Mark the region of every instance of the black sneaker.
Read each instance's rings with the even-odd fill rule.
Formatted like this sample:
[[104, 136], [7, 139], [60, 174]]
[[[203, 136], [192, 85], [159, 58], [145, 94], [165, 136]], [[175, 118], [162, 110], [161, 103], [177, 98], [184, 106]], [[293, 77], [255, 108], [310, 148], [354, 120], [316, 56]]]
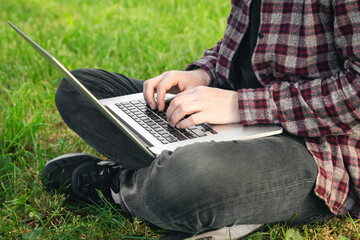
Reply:
[[82, 153], [69, 153], [53, 159], [44, 165], [42, 173], [42, 182], [48, 191], [55, 193], [63, 193], [68, 195], [67, 200], [70, 202], [76, 202], [95, 203], [100, 204], [104, 202], [100, 197], [97, 191], [101, 191], [107, 201], [114, 202], [111, 195], [111, 187], [115, 193], [119, 191], [118, 176], [122, 170], [121, 166], [112, 161], [104, 161], [88, 154]]

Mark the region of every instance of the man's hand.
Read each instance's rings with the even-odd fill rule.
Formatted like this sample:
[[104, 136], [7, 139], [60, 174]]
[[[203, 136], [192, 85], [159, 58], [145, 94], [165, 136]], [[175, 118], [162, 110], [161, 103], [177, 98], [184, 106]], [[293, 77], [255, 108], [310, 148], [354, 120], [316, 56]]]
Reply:
[[[157, 107], [159, 111], [163, 111], [165, 106], [164, 99], [167, 92], [176, 94], [195, 87], [200, 86], [208, 86], [210, 83], [210, 78], [208, 74], [202, 69], [199, 69], [191, 71], [172, 71], [166, 72], [154, 78], [148, 80], [144, 82], [143, 89], [144, 98], [147, 103], [154, 111]], [[157, 94], [157, 101], [155, 101], [154, 96], [155, 91]]]
[[172, 100], [166, 113], [168, 122], [173, 126], [180, 128], [186, 128], [201, 123], [220, 124], [240, 122], [240, 117], [238, 107], [238, 97], [236, 91], [226, 90], [215, 88], [201, 86], [199, 87], [192, 88], [176, 95], [174, 99]]

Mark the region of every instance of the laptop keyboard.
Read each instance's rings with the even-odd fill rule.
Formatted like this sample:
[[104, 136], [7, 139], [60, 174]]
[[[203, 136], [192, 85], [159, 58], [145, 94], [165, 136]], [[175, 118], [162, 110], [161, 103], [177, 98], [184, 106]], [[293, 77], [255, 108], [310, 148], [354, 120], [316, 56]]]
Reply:
[[179, 141], [207, 136], [207, 134], [217, 134], [217, 132], [211, 128], [208, 124], [203, 123], [195, 126], [184, 129], [175, 128], [170, 125], [166, 122], [166, 111], [171, 101], [165, 101], [165, 108], [163, 112], [156, 110], [151, 110], [146, 104], [145, 100], [136, 100], [132, 101], [114, 104], [118, 107], [130, 117], [134, 120], [157, 139], [164, 144], [173, 143]]

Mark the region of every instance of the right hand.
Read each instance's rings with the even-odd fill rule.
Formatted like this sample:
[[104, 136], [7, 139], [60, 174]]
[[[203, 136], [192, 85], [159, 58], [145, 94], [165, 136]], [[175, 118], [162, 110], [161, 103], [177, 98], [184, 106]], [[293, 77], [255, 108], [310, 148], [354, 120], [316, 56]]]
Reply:
[[[165, 106], [165, 102], [164, 101], [166, 92], [176, 94], [195, 87], [200, 86], [208, 86], [210, 83], [210, 77], [206, 71], [202, 69], [198, 69], [191, 71], [173, 71], [165, 72], [158, 76], [154, 78], [148, 80], [144, 82], [143, 88], [143, 92], [145, 100], [152, 110], [158, 108], [159, 111], [163, 111]], [[154, 95], [156, 91], [157, 95], [157, 100], [155, 101]]]

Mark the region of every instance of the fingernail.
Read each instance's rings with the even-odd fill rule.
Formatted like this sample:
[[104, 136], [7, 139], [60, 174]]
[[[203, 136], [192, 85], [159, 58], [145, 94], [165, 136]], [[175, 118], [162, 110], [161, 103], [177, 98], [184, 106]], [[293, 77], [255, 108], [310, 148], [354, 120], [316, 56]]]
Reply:
[[154, 109], [154, 105], [153, 104], [149, 104], [149, 106], [153, 111]]

